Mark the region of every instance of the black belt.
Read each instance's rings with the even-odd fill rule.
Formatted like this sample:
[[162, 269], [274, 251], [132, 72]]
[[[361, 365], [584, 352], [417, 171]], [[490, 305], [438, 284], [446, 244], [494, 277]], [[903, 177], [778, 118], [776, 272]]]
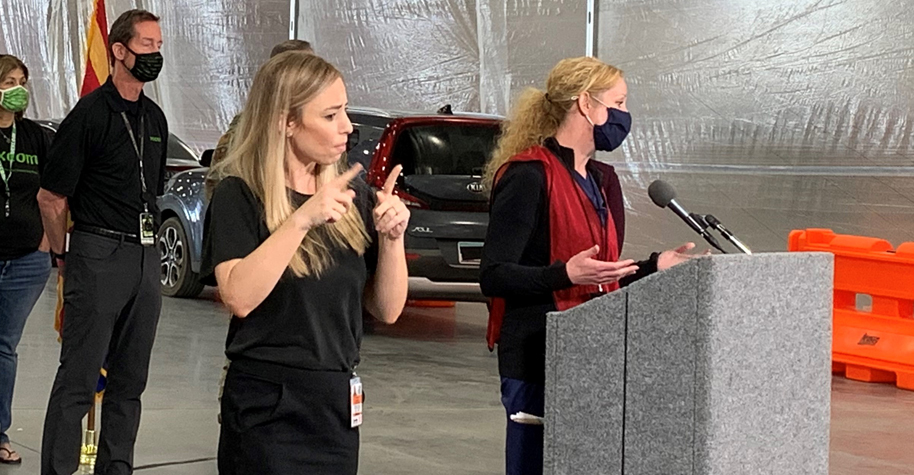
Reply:
[[110, 230], [94, 226], [87, 225], [76, 223], [78, 224], [74, 224], [74, 230], [123, 241], [138, 244], [140, 244], [140, 240], [137, 235]]
[[262, 361], [243, 358], [238, 358], [230, 362], [229, 366], [232, 370], [255, 376], [259, 376], [272, 382], [279, 383], [301, 384], [306, 381], [348, 381], [354, 372], [347, 370], [342, 371], [332, 370], [308, 370]]

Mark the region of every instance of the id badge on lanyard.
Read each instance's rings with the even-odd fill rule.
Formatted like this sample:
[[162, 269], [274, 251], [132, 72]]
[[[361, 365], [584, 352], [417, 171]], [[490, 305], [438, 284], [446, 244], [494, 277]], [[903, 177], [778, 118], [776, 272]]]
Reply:
[[139, 176], [142, 192], [141, 199], [143, 202], [144, 210], [139, 216], [139, 234], [141, 246], [151, 246], [155, 244], [155, 231], [154, 218], [153, 214], [149, 212], [148, 205], [145, 201], [147, 190], [143, 161], [145, 146], [145, 117], [141, 117], [140, 122], [140, 139], [138, 143], [126, 114], [122, 111], [121, 115], [139, 161]]
[[351, 427], [354, 428], [360, 426], [363, 421], [363, 401], [362, 384], [360, 378], [353, 372], [350, 382], [350, 398], [351, 420]]
[[155, 244], [155, 239], [156, 235], [155, 230], [153, 213], [146, 212], [140, 213], [140, 243], [144, 246], [151, 246]]

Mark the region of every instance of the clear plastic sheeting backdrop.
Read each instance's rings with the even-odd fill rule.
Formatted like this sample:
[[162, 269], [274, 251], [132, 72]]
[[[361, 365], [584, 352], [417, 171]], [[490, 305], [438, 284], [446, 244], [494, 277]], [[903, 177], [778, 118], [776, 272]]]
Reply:
[[[165, 66], [159, 79], [146, 87], [146, 92], [160, 104], [168, 117], [171, 131], [197, 150], [213, 146], [234, 115], [240, 111], [257, 68], [267, 59], [272, 46], [288, 37], [289, 4], [287, 0], [252, 0], [140, 1], [106, 0], [106, 9], [109, 25], [123, 12], [132, 8], [144, 8], [160, 16], [163, 34]], [[86, 0], [5, 0], [0, 3], [0, 52], [18, 55], [30, 69], [33, 100], [27, 115], [34, 118], [62, 118], [78, 100], [78, 86], [83, 76], [86, 33], [93, 2]]]
[[[782, 250], [790, 228], [829, 227], [841, 232], [881, 236], [896, 243], [914, 238], [914, 13], [906, 3], [863, 0], [596, 0], [596, 55], [626, 70], [634, 125], [630, 139], [616, 152], [598, 154], [598, 158], [618, 165], [629, 206], [628, 254], [657, 250], [694, 236], [668, 212], [655, 208], [646, 197], [649, 181], [663, 177], [678, 189], [682, 203], [697, 212], [713, 213], [758, 250]], [[542, 88], [547, 71], [561, 58], [585, 54], [586, 0], [298, 0], [297, 37], [312, 41], [318, 53], [340, 66], [346, 76], [352, 106], [431, 112], [448, 103], [456, 110], [505, 114], [517, 93], [529, 84]], [[143, 7], [162, 16], [166, 63], [161, 79], [146, 89], [164, 108], [174, 132], [198, 150], [213, 145], [232, 117], [241, 109], [254, 74], [274, 44], [287, 37], [291, 3], [282, 0], [106, 1], [109, 21], [128, 8]], [[87, 0], [9, 0], [0, 2], [0, 51], [20, 55], [32, 69], [33, 104], [27, 114], [37, 118], [61, 118], [77, 100], [77, 87], [84, 66], [85, 32], [92, 3]]]
[[878, 236], [897, 243], [914, 240], [914, 12], [908, 2], [873, 2], [869, 0], [598, 0], [597, 5], [597, 56], [626, 70], [634, 125], [631, 137], [620, 150], [597, 156], [619, 166], [633, 219], [629, 220], [629, 249], [647, 252], [694, 236], [670, 212], [657, 209], [646, 197], [646, 188], [652, 179], [662, 178], [676, 186], [681, 201], [690, 211], [712, 213], [759, 250], [784, 250], [790, 229], [828, 226], [838, 232]]
[[340, 66], [347, 80], [350, 103], [357, 106], [399, 110], [433, 112], [445, 104], [452, 104], [455, 111], [476, 111], [506, 115], [511, 98], [525, 86], [543, 86], [547, 72], [561, 58], [584, 55], [586, 2], [581, 0], [300, 0], [298, 37], [313, 41], [318, 53]]
[[765, 0], [754, 2], [731, 0], [668, 0], [640, 1], [602, 0], [599, 4], [598, 56], [625, 69], [632, 89], [631, 107], [639, 112], [639, 124], [626, 150], [627, 159], [644, 165], [677, 164], [794, 165], [819, 166], [911, 165], [914, 154], [912, 139], [914, 104], [914, 11], [904, 2], [879, 4], [866, 0]]

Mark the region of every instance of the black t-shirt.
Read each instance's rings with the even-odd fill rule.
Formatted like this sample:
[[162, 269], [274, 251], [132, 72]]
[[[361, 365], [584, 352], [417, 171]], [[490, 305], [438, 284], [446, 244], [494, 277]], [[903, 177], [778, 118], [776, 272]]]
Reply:
[[[122, 98], [110, 78], [105, 84], [81, 99], [61, 124], [48, 152], [48, 161], [41, 179], [41, 187], [67, 197], [73, 220], [77, 223], [135, 235], [139, 233], [139, 215], [144, 211], [144, 202], [159, 221], [156, 197], [164, 193], [168, 131], [166, 118], [158, 105], [141, 93], [138, 101], [130, 103]], [[121, 113], [126, 113], [138, 146], [144, 148], [143, 173], [147, 187], [145, 197], [141, 191], [139, 160]]]
[[[358, 363], [362, 331], [362, 302], [365, 284], [377, 265], [377, 237], [371, 216], [375, 196], [364, 182], [352, 181], [357, 194], [355, 201], [373, 243], [362, 257], [349, 248], [333, 250], [334, 265], [323, 272], [320, 278], [308, 277], [298, 278], [287, 272], [266, 299], [245, 318], [232, 317], [226, 344], [226, 354], [233, 361], [247, 359], [307, 370], [340, 371], [352, 370]], [[203, 256], [201, 275], [204, 283], [215, 285], [214, 269], [220, 263], [248, 256], [270, 236], [264, 217], [263, 206], [243, 180], [230, 176], [217, 185], [205, 218]], [[309, 197], [292, 192], [296, 204], [304, 203]]]
[[9, 155], [11, 145], [5, 138], [12, 138], [12, 127], [0, 129], [0, 165], [6, 173], [10, 190], [10, 217], [5, 217], [4, 209], [7, 203], [5, 184], [0, 183], [0, 261], [16, 259], [36, 251], [40, 245], [44, 232], [38, 203], [36, 199], [40, 184], [40, 177], [47, 155], [47, 138], [40, 125], [26, 119], [16, 121], [16, 143], [15, 158]]

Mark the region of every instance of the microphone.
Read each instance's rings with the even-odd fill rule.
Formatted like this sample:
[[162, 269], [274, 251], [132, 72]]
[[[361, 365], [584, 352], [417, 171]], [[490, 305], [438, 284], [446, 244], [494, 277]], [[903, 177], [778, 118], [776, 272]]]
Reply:
[[710, 226], [710, 224], [706, 221], [705, 217], [699, 214], [693, 213], [689, 213], [689, 216], [698, 223], [703, 230], [707, 230]]
[[712, 215], [709, 214], [704, 217], [707, 224], [708, 224], [719, 232], [732, 244], [743, 253], [751, 255], [752, 251], [745, 245], [716, 218]]
[[675, 199], [676, 193], [672, 186], [661, 180], [656, 180], [650, 184], [648, 191], [649, 196], [654, 203], [659, 207], [664, 208], [668, 208], [678, 216], [697, 233], [703, 237], [711, 246], [723, 253], [726, 253], [716, 239], [683, 208]]

